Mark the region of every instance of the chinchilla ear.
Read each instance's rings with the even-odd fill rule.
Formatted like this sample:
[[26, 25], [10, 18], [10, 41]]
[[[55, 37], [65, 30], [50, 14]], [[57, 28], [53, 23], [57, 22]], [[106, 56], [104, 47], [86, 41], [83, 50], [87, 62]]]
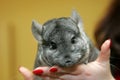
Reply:
[[73, 10], [71, 16], [71, 17], [75, 22], [77, 24], [80, 31], [83, 29], [83, 25], [81, 17], [79, 15], [76, 10]]
[[41, 42], [42, 40], [42, 34], [41, 36], [42, 29], [42, 25], [41, 25], [37, 22], [34, 20], [32, 22], [32, 32], [36, 40], [38, 40], [38, 42]]

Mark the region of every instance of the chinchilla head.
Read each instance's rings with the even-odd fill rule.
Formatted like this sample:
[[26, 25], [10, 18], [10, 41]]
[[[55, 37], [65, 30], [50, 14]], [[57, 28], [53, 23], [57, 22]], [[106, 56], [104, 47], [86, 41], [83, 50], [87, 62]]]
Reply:
[[34, 36], [37, 40], [39, 45], [38, 47], [38, 51], [37, 60], [39, 62], [50, 66], [57, 65], [63, 67], [67, 67], [72, 66], [79, 63], [86, 63], [89, 53], [89, 46], [87, 36], [86, 37], [84, 30], [83, 32], [82, 22], [80, 17], [75, 10], [74, 12], [73, 10], [71, 17], [65, 17], [54, 19], [48, 21], [42, 25], [41, 25], [35, 21], [33, 21], [32, 26], [32, 31]]

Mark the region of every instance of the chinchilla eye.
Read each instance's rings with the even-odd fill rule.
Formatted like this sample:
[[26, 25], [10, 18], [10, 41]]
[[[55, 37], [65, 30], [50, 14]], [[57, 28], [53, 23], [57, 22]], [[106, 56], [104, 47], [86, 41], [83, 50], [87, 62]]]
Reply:
[[54, 49], [52, 50], [57, 49], [57, 44], [53, 42], [50, 42], [50, 46], [49, 44], [50, 49]]
[[77, 43], [76, 42], [76, 37], [74, 37], [76, 36], [72, 37], [71, 42], [73, 44]]

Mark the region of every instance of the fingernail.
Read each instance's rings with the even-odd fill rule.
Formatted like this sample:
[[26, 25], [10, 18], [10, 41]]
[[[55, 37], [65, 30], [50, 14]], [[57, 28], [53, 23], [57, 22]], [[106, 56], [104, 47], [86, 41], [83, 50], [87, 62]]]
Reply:
[[110, 43], [109, 44], [109, 48], [111, 48], [112, 44], [112, 43], [111, 39], [108, 39]]
[[38, 69], [37, 70], [33, 70], [33, 73], [36, 75], [42, 75], [43, 71], [44, 70]]
[[20, 66], [19, 67], [19, 72], [23, 71], [24, 67]]
[[51, 67], [50, 72], [57, 72], [59, 70], [56, 68], [52, 68]]
[[112, 45], [112, 40], [110, 38], [110, 49]]

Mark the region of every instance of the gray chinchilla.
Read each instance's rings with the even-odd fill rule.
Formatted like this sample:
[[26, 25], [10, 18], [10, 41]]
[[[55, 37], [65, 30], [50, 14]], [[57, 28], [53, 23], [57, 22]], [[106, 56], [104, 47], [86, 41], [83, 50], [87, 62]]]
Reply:
[[98, 55], [99, 51], [94, 46], [88, 37], [85, 33], [83, 29], [83, 27], [82, 22], [80, 17], [76, 11], [73, 11], [71, 17], [65, 17], [53, 19], [48, 21], [42, 25], [41, 25], [35, 21], [32, 22], [32, 32], [34, 36], [38, 42], [38, 49], [34, 68], [41, 66], [51, 66], [56, 65], [62, 67], [69, 67], [73, 66], [77, 64], [81, 64], [90, 62], [96, 59]]

